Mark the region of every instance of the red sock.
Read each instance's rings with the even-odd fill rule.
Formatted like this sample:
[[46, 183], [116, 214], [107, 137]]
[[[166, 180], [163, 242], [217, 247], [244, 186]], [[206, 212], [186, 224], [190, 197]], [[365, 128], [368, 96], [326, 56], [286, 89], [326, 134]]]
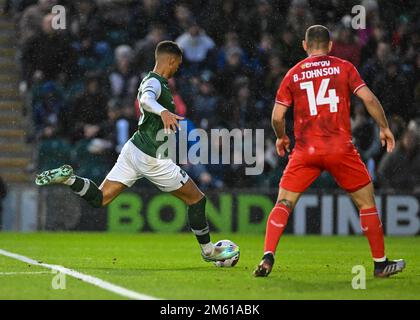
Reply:
[[288, 219], [291, 209], [283, 204], [277, 204], [272, 210], [268, 218], [266, 228], [265, 244], [264, 249], [264, 253], [271, 252], [274, 254], [281, 236], [287, 224]]
[[374, 208], [360, 210], [360, 221], [362, 230], [364, 234], [368, 239], [371, 250], [372, 256], [374, 260], [382, 261], [385, 259], [384, 238], [382, 224], [377, 211], [376, 207], [372, 207]]

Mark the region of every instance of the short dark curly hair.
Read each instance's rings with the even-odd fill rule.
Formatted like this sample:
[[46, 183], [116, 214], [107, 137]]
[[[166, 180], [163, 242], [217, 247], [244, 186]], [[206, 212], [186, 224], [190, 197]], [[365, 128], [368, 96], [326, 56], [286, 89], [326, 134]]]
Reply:
[[182, 50], [176, 42], [170, 41], [162, 41], [160, 42], [159, 42], [156, 48], [155, 53], [156, 56], [162, 53], [166, 53], [175, 55], [182, 56], [183, 53]]

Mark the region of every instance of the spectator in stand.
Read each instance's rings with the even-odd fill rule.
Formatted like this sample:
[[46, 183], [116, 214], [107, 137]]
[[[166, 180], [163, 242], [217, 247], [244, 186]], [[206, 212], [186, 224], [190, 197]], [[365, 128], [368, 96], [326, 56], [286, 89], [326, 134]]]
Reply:
[[171, 19], [171, 23], [168, 26], [168, 31], [169, 37], [173, 39], [178, 37], [186, 31], [189, 27], [193, 18], [191, 11], [185, 3], [181, 2], [175, 5], [174, 10], [174, 19]]
[[198, 88], [199, 91], [197, 95], [194, 96], [193, 103], [193, 107], [190, 113], [190, 118], [200, 127], [206, 130], [212, 128], [220, 122], [220, 120], [217, 115], [217, 110], [220, 102], [220, 98], [218, 96], [215, 92], [213, 84], [210, 77], [202, 76], [199, 83]]
[[416, 110], [411, 110], [412, 105], [410, 103], [410, 99], [412, 95], [407, 84], [407, 79], [401, 71], [401, 67], [399, 61], [395, 59], [392, 59], [386, 63], [384, 72], [375, 75], [374, 81], [372, 87], [373, 90], [377, 95], [380, 100], [387, 115], [392, 115], [396, 114], [401, 116], [407, 121], [411, 119]]
[[[177, 150], [176, 155], [178, 162], [181, 162], [181, 166], [194, 180], [198, 185], [204, 189], [213, 188], [218, 188], [223, 186], [223, 182], [210, 174], [207, 169], [207, 165], [201, 163], [197, 164], [192, 164], [189, 160], [186, 154], [180, 154], [179, 143], [177, 143]], [[183, 121], [183, 128], [186, 128], [186, 134], [189, 135], [192, 130], [196, 129], [196, 128], [193, 122], [186, 117]], [[187, 144], [187, 153], [190, 152], [190, 148], [199, 143], [200, 138], [196, 136], [195, 140], [188, 139]], [[199, 156], [201, 151], [201, 148], [198, 152], [197, 156]], [[179, 131], [177, 134], [177, 139], [179, 139]]]
[[213, 178], [211, 174], [208, 171], [206, 165], [202, 164], [197, 164], [193, 165], [189, 163], [182, 165], [182, 169], [186, 171], [191, 178], [196, 182], [201, 190], [216, 189], [223, 187], [223, 182], [217, 178]]
[[360, 64], [360, 60], [361, 48], [356, 37], [354, 35], [352, 31], [351, 26], [344, 26], [344, 25], [339, 28], [337, 39], [333, 43], [333, 47], [330, 54], [349, 61], [354, 64], [357, 68]]
[[[233, 0], [214, 0], [207, 2], [207, 6], [203, 11], [203, 17], [199, 19], [206, 26], [206, 30], [210, 36], [217, 44], [221, 44], [226, 38], [225, 32], [239, 32], [239, 8], [241, 7], [241, 3], [237, 1]], [[206, 13], [211, 12], [211, 15]]]
[[19, 46], [25, 46], [28, 41], [32, 38], [37, 36], [42, 33], [43, 27], [43, 20], [46, 15], [51, 12], [52, 7], [57, 4], [57, 0], [38, 0], [38, 3], [30, 6], [25, 9], [21, 18], [19, 22]]
[[257, 0], [255, 7], [247, 8], [243, 8], [244, 12], [240, 15], [241, 19], [241, 26], [238, 30], [241, 40], [243, 46], [246, 51], [253, 51], [256, 43], [258, 42], [262, 33], [277, 34], [281, 28], [282, 24], [281, 13], [277, 11], [277, 7], [273, 6], [271, 1], [265, 0]]
[[117, 47], [117, 46], [130, 43], [130, 36], [129, 32], [128, 23], [132, 14], [130, 7], [130, 1], [100, 1], [96, 0], [98, 3], [102, 22], [102, 26], [105, 32], [105, 41], [113, 48]]
[[353, 137], [353, 141], [363, 160], [366, 164], [371, 177], [375, 178], [375, 157], [381, 152], [381, 148], [378, 129], [376, 124], [371, 117], [367, 115], [365, 107], [359, 103], [354, 106], [354, 112], [355, 116], [351, 120], [351, 125]]
[[305, 32], [307, 28], [315, 23], [313, 16], [311, 12], [308, 0], [292, 0], [289, 9], [286, 20], [287, 24], [289, 27], [290, 32], [294, 33], [299, 39], [303, 39]]
[[287, 68], [291, 68], [299, 61], [307, 57], [301, 46], [301, 39], [293, 32], [288, 25], [281, 34], [281, 40], [279, 44], [279, 48], [281, 56], [281, 58], [284, 62]]
[[123, 102], [123, 106], [120, 112], [120, 116], [118, 118], [115, 122], [116, 151], [119, 153], [124, 145], [131, 137], [137, 129], [138, 122], [136, 117], [135, 110], [132, 106], [132, 100], [128, 100]]
[[24, 11], [29, 7], [37, 4], [39, 0], [6, 0], [3, 5], [3, 12], [5, 15], [9, 15], [13, 17], [16, 21], [20, 21], [21, 18]]
[[133, 61], [133, 51], [131, 47], [127, 45], [121, 45], [116, 48], [115, 51], [116, 66], [109, 76], [110, 89], [111, 97], [121, 102], [127, 99], [132, 99], [133, 101], [137, 94], [139, 83], [139, 78], [132, 69], [131, 65]]
[[132, 1], [133, 7], [129, 10], [133, 12], [131, 13], [128, 27], [130, 35], [130, 39], [134, 42], [140, 39], [147, 37], [146, 33], [150, 31], [151, 26], [164, 23], [167, 15], [170, 8], [164, 1], [158, 0], [144, 0], [142, 1]]
[[273, 92], [276, 92], [282, 79], [286, 73], [287, 69], [278, 55], [273, 53], [268, 58], [268, 66], [267, 66], [263, 81], [262, 80], [264, 90], [263, 94], [266, 100], [269, 101], [272, 99]]
[[86, 88], [84, 92], [74, 100], [72, 109], [70, 112], [69, 118], [71, 125], [68, 129], [71, 133], [72, 139], [74, 141], [80, 140], [83, 136], [83, 127], [86, 125], [92, 125], [100, 127], [107, 119], [107, 97], [100, 82], [100, 79], [95, 75], [89, 75], [86, 84]]
[[98, 72], [105, 71], [112, 63], [112, 52], [110, 46], [104, 41], [96, 42], [89, 31], [83, 30], [80, 34], [80, 42], [73, 42], [73, 47], [78, 55], [78, 71], [82, 76], [89, 72]]
[[73, 148], [72, 157], [72, 162], [78, 173], [92, 180], [99, 185], [112, 167], [111, 161], [113, 152], [113, 144], [111, 141], [98, 137], [99, 130], [96, 126], [86, 125], [84, 128], [84, 135], [83, 139], [77, 142]]
[[226, 63], [227, 57], [227, 53], [231, 50], [237, 50], [241, 51], [241, 62], [242, 64], [246, 64], [247, 59], [246, 54], [240, 45], [238, 35], [236, 32], [229, 32], [225, 34], [225, 41], [223, 46], [218, 50], [217, 57], [217, 66], [216, 66], [218, 70], [222, 70], [224, 67]]
[[175, 113], [183, 117], [185, 117], [188, 112], [188, 108], [184, 100], [178, 91], [175, 78], [172, 78], [168, 80], [168, 84], [172, 94], [175, 106]]
[[44, 80], [52, 80], [57, 79], [60, 73], [65, 73], [70, 76], [76, 73], [75, 70], [77, 56], [71, 46], [70, 40], [64, 30], [54, 30], [52, 27], [53, 14], [49, 14], [44, 17], [42, 24], [42, 32], [36, 36], [32, 37], [25, 45], [22, 50], [22, 67], [24, 80], [31, 85], [32, 78], [35, 72], [40, 73]]
[[406, 122], [403, 119], [403, 118], [397, 115], [391, 115], [389, 118], [389, 126], [394, 135], [394, 137], [396, 141], [399, 141], [403, 134], [407, 126]]
[[254, 128], [260, 119], [260, 116], [256, 113], [255, 106], [255, 101], [252, 96], [249, 86], [249, 82], [246, 77], [243, 79], [237, 79], [236, 91], [234, 96], [228, 105], [225, 119], [227, 120], [231, 128]]
[[374, 26], [378, 25], [380, 22], [380, 17], [378, 4], [376, 0], [362, 0], [361, 5], [366, 9], [366, 16], [365, 20], [366, 24], [365, 28], [361, 28], [357, 30], [360, 45], [364, 46], [367, 42], [370, 37], [372, 37], [373, 33]]
[[374, 57], [376, 51], [379, 43], [385, 41], [386, 31], [385, 33], [384, 26], [380, 24], [378, 24], [373, 27], [372, 34], [368, 39], [366, 44], [362, 47], [361, 54], [361, 61], [366, 61]]
[[387, 43], [383, 41], [379, 42], [377, 47], [375, 56], [367, 61], [362, 67], [361, 73], [362, 77], [368, 86], [372, 86], [375, 81], [376, 77], [385, 71], [385, 65], [392, 57], [390, 45]]
[[134, 47], [134, 67], [138, 74], [147, 72], [153, 69], [155, 62], [155, 58], [154, 54], [156, 46], [158, 43], [166, 39], [167, 39], [165, 28], [161, 25], [153, 25], [148, 33], [145, 38], [142, 39], [137, 42]]
[[382, 188], [411, 191], [420, 187], [420, 142], [418, 125], [413, 121], [411, 121], [407, 129], [400, 140], [397, 144], [393, 152], [385, 154], [379, 165], [378, 172], [379, 183]]
[[260, 67], [261, 67], [264, 73], [265, 73], [269, 70], [268, 66], [270, 54], [271, 55], [275, 53], [275, 49], [273, 41], [273, 37], [271, 34], [267, 33], [263, 33], [261, 36], [256, 52], [256, 58]]
[[177, 38], [176, 41], [183, 50], [183, 67], [185, 76], [190, 75], [196, 75], [205, 69], [212, 64], [210, 57], [210, 55], [215, 47], [215, 43], [213, 41], [197, 23], [198, 22], [192, 22], [189, 27], [187, 31]]
[[70, 23], [70, 32], [73, 38], [78, 39], [82, 33], [87, 34], [90, 39], [92, 39], [92, 42], [98, 42], [104, 40], [105, 37], [103, 25], [103, 22], [99, 13], [95, 0], [79, 0], [74, 3], [75, 11], [71, 18]]
[[[5, 0], [5, 1], [1, 8], [0, 14], [4, 14], [5, 15], [9, 14], [13, 7], [13, 1], [11, 0]], [[2, 181], [0, 176], [0, 186]], [[1, 214], [1, 210], [0, 212]]]
[[47, 170], [54, 167], [58, 167], [65, 163], [69, 163], [71, 160], [72, 145], [65, 139], [61, 136], [56, 127], [49, 126], [44, 129], [42, 133], [41, 140], [37, 149], [38, 153], [36, 156], [36, 162], [37, 170], [42, 171]]
[[[122, 116], [122, 106], [115, 101], [111, 99], [109, 100], [106, 108], [107, 112], [107, 119], [102, 123], [100, 131], [102, 138], [112, 143], [114, 153], [112, 154], [113, 158], [110, 158], [116, 160], [115, 155], [121, 153], [118, 144], [118, 135], [116, 123]], [[138, 119], [138, 115], [137, 114], [138, 110], [134, 108], [135, 118]]]
[[54, 83], [50, 81], [45, 83], [42, 85], [40, 94], [41, 98], [38, 102], [34, 104], [33, 109], [33, 120], [35, 125], [36, 135], [38, 138], [42, 136], [44, 131], [49, 128], [54, 128], [54, 130], [58, 130], [60, 127], [60, 118], [61, 120], [64, 113], [64, 105], [62, 100], [60, 99]]
[[233, 83], [237, 77], [242, 77], [246, 76], [251, 73], [242, 62], [242, 51], [238, 48], [234, 47], [236, 48], [232, 48], [226, 52], [226, 63], [225, 67], [218, 72], [216, 76], [215, 82], [217, 85], [217, 89], [224, 97], [224, 98], [228, 99], [232, 96], [234, 92], [232, 86]]
[[420, 117], [420, 50], [413, 58], [407, 61], [402, 67], [402, 72], [406, 77], [408, 87], [412, 97], [413, 97], [411, 108], [414, 111], [411, 115], [412, 118], [416, 118]]

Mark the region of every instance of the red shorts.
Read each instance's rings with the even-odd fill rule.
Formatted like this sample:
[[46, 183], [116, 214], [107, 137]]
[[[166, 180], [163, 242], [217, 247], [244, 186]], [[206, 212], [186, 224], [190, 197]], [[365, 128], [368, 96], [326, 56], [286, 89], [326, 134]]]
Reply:
[[280, 187], [288, 191], [301, 193], [305, 191], [320, 174], [324, 169], [332, 175], [339, 186], [349, 193], [357, 191], [371, 182], [371, 178], [365, 165], [362, 161], [359, 154], [354, 147], [353, 150], [344, 153], [317, 155], [306, 153], [301, 151], [293, 152], [289, 157], [289, 161], [280, 182]]

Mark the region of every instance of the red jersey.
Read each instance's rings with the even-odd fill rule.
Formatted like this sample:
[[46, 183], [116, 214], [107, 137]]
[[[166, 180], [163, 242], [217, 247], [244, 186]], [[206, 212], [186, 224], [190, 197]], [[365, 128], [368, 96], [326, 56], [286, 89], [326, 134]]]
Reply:
[[294, 106], [294, 133], [296, 142], [295, 149], [299, 151], [304, 151], [310, 154], [325, 154], [333, 152], [345, 152], [353, 148], [351, 133], [350, 116], [350, 96], [365, 85], [355, 67], [348, 61], [330, 55], [318, 55], [308, 57], [297, 64], [288, 72], [281, 83], [276, 96], [276, 102], [287, 107]]

